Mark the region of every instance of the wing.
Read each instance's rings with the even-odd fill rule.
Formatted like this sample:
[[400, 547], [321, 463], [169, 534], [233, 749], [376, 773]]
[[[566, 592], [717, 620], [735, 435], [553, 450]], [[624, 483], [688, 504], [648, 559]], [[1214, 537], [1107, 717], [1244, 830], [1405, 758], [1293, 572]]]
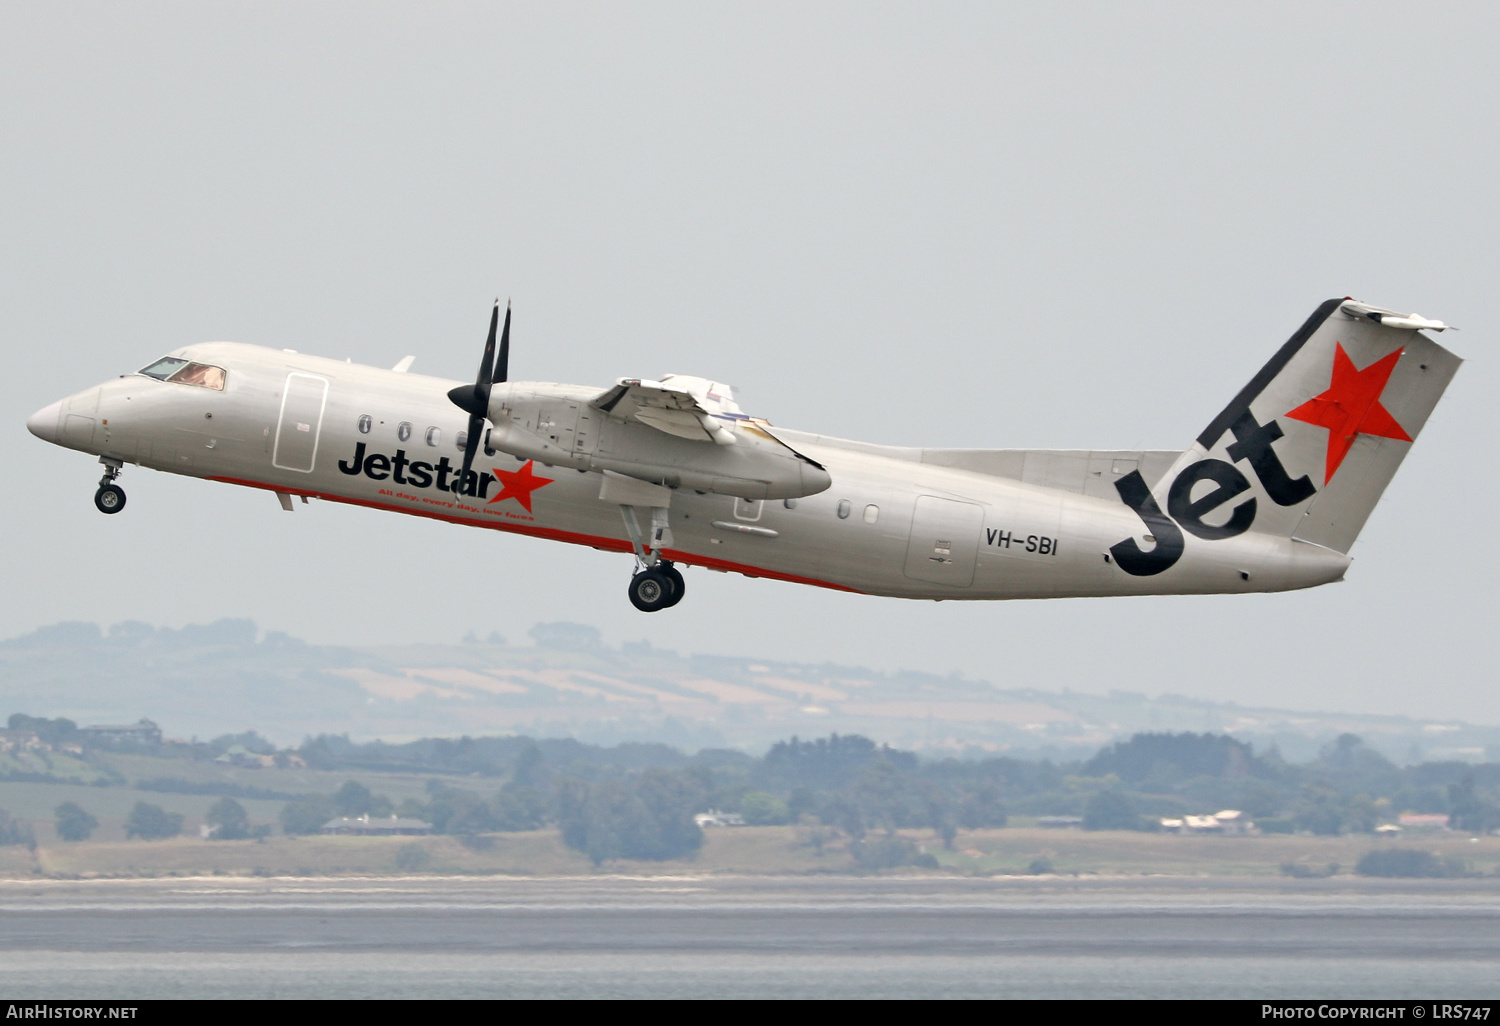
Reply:
[[734, 428], [737, 421], [749, 421], [733, 402], [729, 388], [716, 382], [676, 375], [666, 375], [663, 380], [621, 379], [615, 385], [590, 401], [590, 406], [619, 419], [634, 419], [665, 433], [690, 440], [728, 445], [736, 443]]

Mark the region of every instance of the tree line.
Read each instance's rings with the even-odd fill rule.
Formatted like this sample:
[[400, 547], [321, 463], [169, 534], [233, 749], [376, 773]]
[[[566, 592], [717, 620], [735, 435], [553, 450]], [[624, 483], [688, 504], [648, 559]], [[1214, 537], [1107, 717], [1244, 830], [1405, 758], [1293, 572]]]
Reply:
[[[1005, 826], [1012, 815], [1077, 815], [1084, 829], [1156, 830], [1162, 817], [1237, 807], [1271, 831], [1329, 834], [1368, 832], [1406, 811], [1446, 813], [1457, 828], [1479, 832], [1500, 828], [1500, 765], [1448, 762], [1399, 767], [1352, 735], [1341, 735], [1308, 764], [1291, 764], [1226, 735], [1145, 733], [1106, 747], [1089, 760], [1065, 764], [1009, 758], [925, 760], [854, 734], [781, 741], [759, 759], [729, 750], [705, 750], [691, 757], [660, 746], [592, 747], [573, 742], [555, 746], [525, 738], [467, 739], [441, 746], [416, 744], [398, 755], [405, 762], [420, 748], [447, 763], [475, 764], [479, 752], [511, 754], [503, 784], [487, 795], [433, 778], [425, 800], [406, 800], [399, 807], [351, 782], [338, 793], [287, 805], [281, 823], [288, 832], [314, 832], [330, 815], [397, 814], [427, 820], [437, 831], [471, 839], [495, 832], [558, 827], [566, 843], [594, 858], [671, 858], [688, 854], [702, 843], [691, 815], [708, 809], [737, 814], [749, 825], [800, 824], [828, 828], [848, 837], [875, 863], [897, 857], [885, 850], [899, 828], [931, 828], [950, 846], [958, 830]], [[363, 746], [340, 742], [351, 763], [365, 765], [406, 746]]]
[[[918, 855], [898, 844], [898, 828], [930, 828], [951, 846], [958, 830], [1005, 826], [1013, 816], [1072, 815], [1087, 829], [1154, 830], [1162, 817], [1237, 808], [1254, 818], [1264, 830], [1324, 834], [1367, 832], [1405, 812], [1448, 814], [1457, 828], [1478, 832], [1500, 829], [1500, 763], [1432, 762], [1400, 767], [1350, 733], [1335, 738], [1309, 763], [1293, 764], [1224, 734], [1143, 733], [1107, 746], [1088, 760], [1058, 762], [1007, 757], [930, 760], [852, 734], [781, 741], [759, 758], [728, 749], [707, 749], [691, 755], [665, 745], [594, 746], [568, 739], [494, 738], [426, 739], [405, 744], [361, 743], [330, 734], [308, 739], [296, 750], [280, 750], [255, 734], [227, 735], [203, 746], [206, 753], [225, 742], [301, 760], [310, 768], [329, 771], [396, 770], [430, 774], [423, 797], [396, 802], [352, 780], [333, 793], [301, 796], [283, 805], [278, 824], [286, 835], [313, 834], [337, 816], [404, 816], [475, 845], [497, 832], [557, 828], [567, 844], [598, 862], [616, 858], [676, 858], [692, 853], [703, 841], [693, 815], [712, 809], [740, 816], [749, 825], [796, 824], [818, 836], [846, 835], [857, 858], [879, 865]], [[271, 825], [251, 823], [235, 796], [224, 792], [207, 817], [212, 838], [231, 839], [263, 835]], [[138, 803], [125, 824], [129, 835], [148, 839], [180, 833], [182, 820], [149, 803]], [[88, 813], [58, 807], [59, 836], [89, 835]], [[165, 778], [152, 782], [161, 790], [177, 789]]]

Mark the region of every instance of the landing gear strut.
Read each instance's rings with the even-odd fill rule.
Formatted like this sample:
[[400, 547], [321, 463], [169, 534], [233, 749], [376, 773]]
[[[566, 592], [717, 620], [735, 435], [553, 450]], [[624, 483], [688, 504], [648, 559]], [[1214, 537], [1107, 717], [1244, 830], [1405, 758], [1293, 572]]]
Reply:
[[630, 600], [637, 609], [644, 612], [653, 612], [673, 606], [681, 600], [685, 591], [683, 576], [670, 561], [661, 558], [660, 551], [672, 544], [665, 505], [649, 507], [651, 519], [650, 547], [637, 519], [636, 506], [623, 502], [620, 507], [639, 569], [632, 577], [628, 592]]
[[671, 607], [681, 600], [685, 590], [685, 585], [681, 574], [672, 563], [659, 559], [655, 566], [640, 571], [633, 575], [629, 587], [629, 597], [634, 607], [644, 612], [652, 612]]
[[124, 490], [112, 482], [120, 475], [123, 464], [119, 461], [102, 456], [100, 462], [104, 465], [105, 469], [94, 497], [94, 503], [99, 511], [106, 514], [114, 514], [120, 512], [126, 505], [126, 496]]

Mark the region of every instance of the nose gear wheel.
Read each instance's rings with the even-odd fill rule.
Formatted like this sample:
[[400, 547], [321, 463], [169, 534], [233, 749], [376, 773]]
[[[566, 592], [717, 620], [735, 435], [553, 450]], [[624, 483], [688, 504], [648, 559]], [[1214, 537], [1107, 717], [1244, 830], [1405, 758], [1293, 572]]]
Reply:
[[99, 487], [94, 496], [94, 503], [99, 511], [106, 514], [114, 514], [120, 512], [126, 505], [126, 496], [124, 490], [112, 482], [120, 475], [123, 464], [118, 460], [108, 457], [101, 457], [100, 461], [104, 466], [104, 473], [99, 482]]
[[126, 496], [124, 491], [118, 486], [111, 484], [100, 485], [94, 496], [94, 503], [99, 511], [106, 514], [114, 514], [120, 512], [126, 504]]

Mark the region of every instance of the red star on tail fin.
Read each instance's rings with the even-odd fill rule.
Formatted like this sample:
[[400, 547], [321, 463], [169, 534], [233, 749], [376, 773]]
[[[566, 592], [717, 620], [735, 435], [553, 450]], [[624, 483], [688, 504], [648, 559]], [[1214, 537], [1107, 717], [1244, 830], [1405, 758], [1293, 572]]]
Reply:
[[1410, 441], [1410, 436], [1379, 401], [1404, 348], [1394, 352], [1358, 371], [1340, 343], [1336, 343], [1330, 388], [1285, 415], [1289, 418], [1327, 428], [1329, 432], [1326, 466], [1325, 485], [1331, 480], [1359, 434]]

